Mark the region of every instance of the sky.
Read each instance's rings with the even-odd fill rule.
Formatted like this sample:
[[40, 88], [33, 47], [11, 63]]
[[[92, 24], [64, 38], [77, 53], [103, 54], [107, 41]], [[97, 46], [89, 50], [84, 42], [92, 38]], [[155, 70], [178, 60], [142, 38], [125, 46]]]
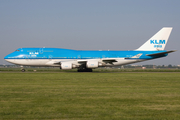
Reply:
[[150, 38], [163, 27], [174, 27], [165, 49], [168, 50], [178, 50], [175, 52], [170, 54], [166, 57], [145, 62], [137, 63], [140, 65], [150, 64], [159, 65], [180, 65], [180, 6], [180, 0], [0, 0], [0, 64], [9, 64], [3, 59], [6, 55], [13, 52], [18, 48], [29, 47], [46, 47], [63, 48], [81, 50], [132, 50], [136, 49], [146, 42]]

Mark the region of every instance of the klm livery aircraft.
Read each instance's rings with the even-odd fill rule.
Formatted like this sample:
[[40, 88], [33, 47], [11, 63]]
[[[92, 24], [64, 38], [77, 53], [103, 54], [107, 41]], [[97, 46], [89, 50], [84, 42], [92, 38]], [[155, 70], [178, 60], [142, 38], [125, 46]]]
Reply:
[[[54, 66], [59, 67], [64, 70], [77, 68], [79, 73], [80, 72], [92, 72], [92, 68], [93, 69], [100, 67], [113, 66], [117, 66], [140, 62], [153, 59], [164, 57], [168, 55], [168, 53], [175, 52], [173, 51], [168, 51], [164, 50], [165, 47], [168, 41], [168, 39], [173, 28], [169, 27], [164, 27], [146, 42], [136, 50], [120, 51], [112, 51], [84, 50], [76, 50], [57, 48], [20, 48], [8, 55], [3, 58], [7, 61], [11, 63], [16, 64], [23, 66]], [[22, 69], [23, 72], [26, 69]]]

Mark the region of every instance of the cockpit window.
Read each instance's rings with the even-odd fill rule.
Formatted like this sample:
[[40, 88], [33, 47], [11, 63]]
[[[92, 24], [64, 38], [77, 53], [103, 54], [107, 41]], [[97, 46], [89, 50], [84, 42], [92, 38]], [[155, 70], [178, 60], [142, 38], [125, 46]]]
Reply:
[[18, 51], [20, 50], [16, 50], [14, 51]]

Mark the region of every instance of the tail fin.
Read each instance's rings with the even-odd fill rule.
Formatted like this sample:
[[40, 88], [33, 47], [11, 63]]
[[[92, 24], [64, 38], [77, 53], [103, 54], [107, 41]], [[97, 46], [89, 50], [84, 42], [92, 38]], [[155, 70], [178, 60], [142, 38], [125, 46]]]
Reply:
[[167, 43], [169, 37], [172, 30], [172, 27], [165, 27], [163, 28], [152, 37], [140, 47], [136, 50], [143, 50], [147, 51], [152, 50], [164, 50], [165, 47]]

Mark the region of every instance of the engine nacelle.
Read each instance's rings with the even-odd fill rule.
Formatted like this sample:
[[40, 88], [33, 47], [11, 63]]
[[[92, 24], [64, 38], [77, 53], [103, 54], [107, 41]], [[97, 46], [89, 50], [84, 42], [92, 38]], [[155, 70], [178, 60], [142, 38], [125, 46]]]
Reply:
[[86, 66], [88, 68], [97, 68], [98, 66], [98, 61], [87, 61]]
[[61, 63], [61, 65], [60, 69], [67, 70], [72, 69], [72, 63]]

